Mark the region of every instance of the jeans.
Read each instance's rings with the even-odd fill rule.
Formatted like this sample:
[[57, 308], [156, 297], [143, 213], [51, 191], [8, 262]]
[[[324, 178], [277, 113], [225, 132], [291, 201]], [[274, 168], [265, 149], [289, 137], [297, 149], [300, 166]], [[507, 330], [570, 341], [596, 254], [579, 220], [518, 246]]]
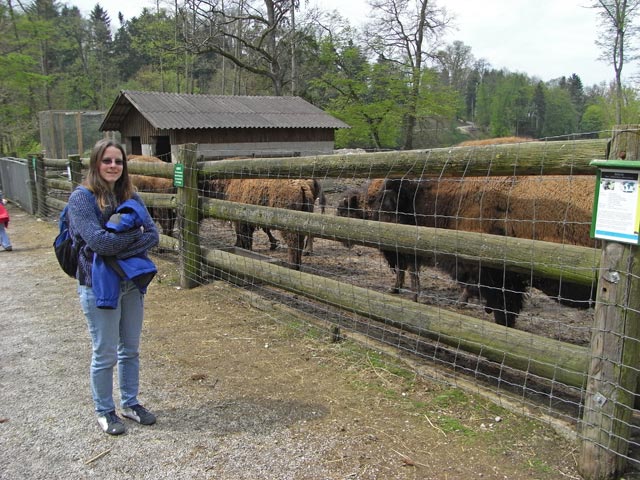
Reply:
[[81, 306], [86, 318], [92, 342], [92, 358], [90, 370], [91, 387], [96, 413], [101, 414], [115, 410], [113, 395], [113, 375], [114, 367], [117, 363], [121, 405], [124, 409], [139, 403], [137, 399], [139, 384], [139, 349], [144, 310], [144, 296], [132, 282], [123, 280], [120, 284], [120, 295], [116, 309], [97, 309], [93, 288], [79, 285], [78, 290]]
[[6, 231], [4, 223], [0, 223], [0, 242], [3, 248], [7, 248], [12, 246], [11, 245], [9, 237]]

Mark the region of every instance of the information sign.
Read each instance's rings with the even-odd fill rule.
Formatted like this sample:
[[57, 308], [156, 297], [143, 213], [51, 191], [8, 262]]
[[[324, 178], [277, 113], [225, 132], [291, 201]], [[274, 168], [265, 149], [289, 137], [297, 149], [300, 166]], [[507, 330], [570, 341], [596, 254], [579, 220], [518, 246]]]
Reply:
[[184, 164], [182, 164], [178, 163], [174, 165], [174, 179], [173, 183], [175, 187], [183, 187], [184, 185]]
[[639, 182], [640, 170], [628, 170], [601, 168], [597, 176], [598, 180], [596, 187], [596, 204], [594, 208], [594, 219], [592, 229], [594, 238], [616, 241], [624, 243], [639, 244], [640, 225]]

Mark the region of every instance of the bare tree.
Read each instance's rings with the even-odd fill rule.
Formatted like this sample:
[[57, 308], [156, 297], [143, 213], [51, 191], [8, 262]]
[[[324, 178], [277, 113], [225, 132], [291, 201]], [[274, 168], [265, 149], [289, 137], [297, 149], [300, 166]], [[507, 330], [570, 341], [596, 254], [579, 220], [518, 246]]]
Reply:
[[438, 38], [449, 22], [446, 11], [438, 8], [433, 0], [369, 0], [372, 21], [366, 26], [364, 36], [370, 49], [381, 59], [393, 61], [402, 66], [408, 76], [409, 91], [404, 122], [404, 130], [403, 149], [412, 149], [414, 132], [417, 121], [418, 106], [422, 76], [427, 60], [437, 58]]
[[602, 59], [613, 65], [615, 73], [616, 107], [616, 120], [617, 124], [622, 124], [622, 109], [624, 101], [621, 76], [625, 62], [634, 60], [637, 56], [632, 54], [636, 49], [631, 46], [631, 39], [638, 34], [638, 27], [633, 24], [640, 8], [640, 0], [597, 0], [590, 6], [597, 11], [603, 29], [597, 44], [602, 50]]
[[191, 36], [186, 39], [189, 49], [195, 53], [213, 52], [220, 55], [241, 69], [266, 78], [271, 82], [275, 95], [282, 95], [284, 87], [289, 81], [290, 56], [293, 31], [290, 27], [292, 8], [298, 8], [298, 2], [287, 0], [230, 0], [223, 2], [212, 0], [186, 0], [189, 10], [196, 13], [193, 18], [195, 23]]
[[438, 61], [441, 67], [442, 80], [447, 84], [460, 92], [464, 92], [468, 77], [473, 68], [475, 59], [471, 52], [471, 47], [466, 45], [460, 41], [454, 41], [451, 45], [447, 45], [444, 49], [438, 52]]

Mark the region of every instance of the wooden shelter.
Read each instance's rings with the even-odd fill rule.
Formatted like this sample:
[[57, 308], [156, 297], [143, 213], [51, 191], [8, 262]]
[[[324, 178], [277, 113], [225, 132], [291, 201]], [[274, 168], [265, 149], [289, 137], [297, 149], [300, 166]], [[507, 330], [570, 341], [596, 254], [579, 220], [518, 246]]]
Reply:
[[299, 97], [273, 96], [229, 96], [127, 91], [122, 90], [108, 111], [100, 127], [100, 131], [118, 131], [129, 154], [153, 155], [169, 161], [176, 161], [178, 145], [189, 143], [198, 144], [198, 156], [208, 160], [242, 156], [268, 157], [329, 154], [333, 152], [335, 130], [349, 126]]

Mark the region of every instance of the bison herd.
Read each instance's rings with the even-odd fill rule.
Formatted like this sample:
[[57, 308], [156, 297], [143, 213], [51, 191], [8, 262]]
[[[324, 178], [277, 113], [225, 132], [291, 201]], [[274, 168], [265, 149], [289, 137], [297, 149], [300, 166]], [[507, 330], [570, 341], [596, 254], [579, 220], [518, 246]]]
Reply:
[[[368, 220], [449, 229], [583, 246], [594, 246], [590, 231], [595, 181], [593, 177], [545, 176], [535, 177], [520, 176], [516, 177], [469, 177], [459, 178], [387, 179], [373, 180], [359, 188], [346, 191], [335, 206], [337, 215]], [[402, 253], [390, 245], [378, 247], [396, 277], [390, 292], [399, 293], [404, 286], [405, 274], [409, 274], [414, 301], [420, 293], [420, 267], [427, 264], [445, 272], [460, 284], [462, 298], [476, 296], [482, 299], [488, 312], [493, 312], [495, 322], [512, 328], [525, 302], [528, 288], [535, 287], [562, 304], [579, 308], [589, 308], [594, 298], [593, 287], [550, 279], [483, 264], [481, 260], [464, 260], [453, 254], [429, 252]], [[312, 213], [317, 201], [324, 212], [325, 196], [320, 183], [314, 179], [269, 180], [265, 179], [215, 179], [201, 182], [201, 196], [249, 204], [297, 210]], [[305, 234], [282, 231], [281, 235], [288, 249], [289, 264], [295, 269], [300, 269]], [[132, 174], [134, 183], [140, 191], [170, 193], [175, 191], [171, 180]], [[237, 247], [252, 250], [255, 226], [238, 220], [234, 225]], [[175, 218], [173, 209], [151, 209], [150, 212], [161, 226], [165, 234], [172, 235]], [[266, 229], [273, 250], [278, 240]]]

